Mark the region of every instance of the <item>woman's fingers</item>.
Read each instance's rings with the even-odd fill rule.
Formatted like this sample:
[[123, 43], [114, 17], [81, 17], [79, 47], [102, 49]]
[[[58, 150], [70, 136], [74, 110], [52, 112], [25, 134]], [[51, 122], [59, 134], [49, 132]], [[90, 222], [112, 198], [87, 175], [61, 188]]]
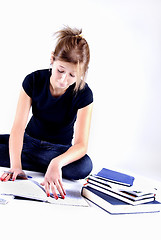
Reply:
[[4, 180], [7, 175], [5, 174], [7, 173], [3, 173], [0, 179], [2, 182]]
[[63, 192], [63, 195], [66, 195], [66, 193], [61, 180], [58, 180], [61, 188]]
[[46, 193], [49, 198], [50, 195], [50, 189], [49, 184], [46, 180], [44, 183]]
[[54, 197], [57, 201], [58, 197], [58, 194], [57, 196], [56, 189], [57, 189], [60, 194], [62, 198], [63, 199], [64, 199], [66, 194], [61, 181], [60, 180], [56, 181], [55, 180], [55, 184], [53, 181], [49, 182], [47, 180], [43, 180], [45, 181], [40, 184], [45, 187], [45, 190], [48, 197], [50, 196], [50, 190], [51, 188], [51, 193], [52, 191]]
[[50, 183], [46, 181], [43, 183], [41, 184], [45, 186], [45, 190], [48, 197], [50, 196], [50, 187], [51, 189], [51, 190], [55, 199], [57, 200], [58, 199], [58, 195], [56, 193], [55, 187], [53, 182], [50, 182]]
[[62, 185], [61, 180], [59, 180], [55, 182], [56, 187], [60, 194], [63, 199], [65, 198], [64, 194], [65, 196], [65, 192]]
[[50, 183], [51, 190], [53, 194], [55, 199], [57, 200], [58, 198], [58, 194], [57, 196], [55, 186], [53, 182]]
[[2, 175], [0, 179], [2, 181], [14, 180], [13, 181], [17, 178], [20, 179], [27, 179], [26, 174], [20, 169], [14, 169], [16, 170], [5, 171]]
[[12, 180], [15, 181], [15, 179], [16, 179], [18, 174], [15, 172], [14, 172], [12, 176]]
[[13, 173], [8, 171], [7, 171], [3, 173], [0, 179], [2, 181], [7, 181], [11, 179], [13, 175]]

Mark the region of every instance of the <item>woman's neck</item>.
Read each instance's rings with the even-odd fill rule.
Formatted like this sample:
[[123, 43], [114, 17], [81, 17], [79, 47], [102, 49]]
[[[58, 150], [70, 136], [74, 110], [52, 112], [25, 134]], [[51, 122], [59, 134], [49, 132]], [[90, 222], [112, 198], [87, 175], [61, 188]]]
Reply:
[[66, 92], [67, 89], [62, 89], [54, 87], [53, 84], [52, 85], [50, 80], [50, 87], [49, 85], [50, 91], [52, 96], [57, 97], [61, 96], [62, 95]]

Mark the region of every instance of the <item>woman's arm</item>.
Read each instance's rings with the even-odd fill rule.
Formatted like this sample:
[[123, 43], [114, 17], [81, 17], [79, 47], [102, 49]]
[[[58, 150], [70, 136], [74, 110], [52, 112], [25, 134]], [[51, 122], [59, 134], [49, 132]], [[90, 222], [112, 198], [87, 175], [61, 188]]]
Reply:
[[31, 98], [27, 95], [23, 89], [22, 89], [20, 93], [19, 99], [17, 107], [15, 119], [13, 125], [10, 136], [9, 143], [10, 156], [11, 166], [13, 168], [21, 168], [21, 152], [22, 150], [24, 133], [26, 125], [28, 118], [31, 105]]
[[[20, 94], [17, 107], [16, 113], [14, 121], [10, 135], [9, 142], [10, 163], [11, 169], [10, 171], [13, 172], [12, 180], [13, 179], [14, 180], [17, 176], [18, 174], [22, 172], [21, 157], [21, 152], [22, 150], [24, 133], [31, 106], [32, 99], [31, 101], [31, 99], [25, 92], [22, 87]], [[2, 175], [1, 179], [3, 180], [3, 177], [6, 181], [9, 180], [11, 176], [10, 175], [6, 176], [7, 173], [6, 173]]]
[[79, 159], [85, 155], [87, 151], [90, 128], [91, 118], [93, 106], [93, 103], [79, 110], [78, 111], [75, 130], [74, 139], [74, 145], [69, 148], [66, 152], [53, 159], [50, 163], [48, 167], [47, 171], [45, 175], [44, 182], [41, 184], [45, 186], [45, 188], [46, 192], [49, 197], [50, 187], [51, 189], [53, 194], [56, 199], [57, 199], [57, 195], [55, 189], [55, 185], [62, 197], [64, 198], [65, 192], [62, 183], [61, 169], [62, 167], [71, 163]]
[[[78, 111], [76, 123], [74, 138], [74, 145], [69, 148], [65, 153], [57, 157], [58, 160], [61, 166], [62, 167], [71, 163], [79, 159], [84, 156], [87, 152], [88, 147], [88, 143], [90, 128], [92, 112], [93, 107], [93, 103], [79, 110]], [[55, 161], [55, 160], [56, 159], [52, 160]]]

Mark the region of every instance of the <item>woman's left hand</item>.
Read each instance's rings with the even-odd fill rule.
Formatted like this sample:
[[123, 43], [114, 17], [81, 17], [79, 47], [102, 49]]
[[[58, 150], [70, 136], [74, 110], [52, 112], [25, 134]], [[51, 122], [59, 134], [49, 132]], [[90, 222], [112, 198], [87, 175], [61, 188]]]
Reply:
[[50, 163], [48, 167], [47, 171], [45, 175], [44, 180], [41, 184], [41, 185], [45, 187], [45, 190], [48, 197], [50, 196], [50, 188], [52, 192], [54, 196], [54, 197], [57, 201], [58, 197], [58, 194], [57, 196], [56, 189], [57, 189], [63, 199], [64, 199], [66, 194], [64, 188], [63, 189], [62, 178], [62, 173], [61, 168], [59, 162], [55, 159], [53, 159]]

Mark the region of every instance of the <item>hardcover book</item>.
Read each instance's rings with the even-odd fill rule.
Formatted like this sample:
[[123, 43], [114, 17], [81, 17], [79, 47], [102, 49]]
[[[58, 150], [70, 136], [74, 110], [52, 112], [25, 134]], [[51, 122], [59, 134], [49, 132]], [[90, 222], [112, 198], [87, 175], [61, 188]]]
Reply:
[[158, 212], [160, 211], [161, 203], [155, 200], [149, 203], [146, 203], [134, 206], [127, 203], [111, 196], [109, 195], [92, 188], [91, 188], [87, 185], [82, 188], [82, 196], [89, 200], [96, 205], [108, 212], [112, 214], [118, 214], [137, 213], [145, 213]]
[[94, 176], [100, 178], [101, 178], [112, 182], [128, 186], [132, 186], [133, 185], [134, 177], [126, 174], [111, 170], [105, 168], [101, 168], [103, 169]]

